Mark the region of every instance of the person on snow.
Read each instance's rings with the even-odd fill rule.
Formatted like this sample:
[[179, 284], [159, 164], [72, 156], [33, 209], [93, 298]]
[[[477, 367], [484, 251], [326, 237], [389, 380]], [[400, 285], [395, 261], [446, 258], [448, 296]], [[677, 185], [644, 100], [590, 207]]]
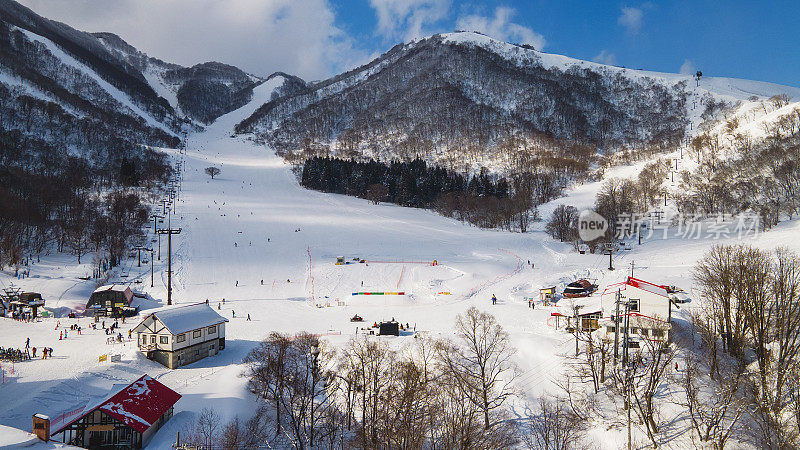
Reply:
[[32, 358], [35, 358], [36, 356], [36, 351], [37, 351], [36, 347], [33, 347], [32, 350]]
[[26, 345], [25, 347], [26, 349], [30, 347], [30, 338], [28, 337], [26, 341]]
[[218, 303], [218, 310], [221, 310], [221, 303]]
[[262, 286], [264, 283], [263, 279], [260, 280]]
[[62, 340], [63, 338], [63, 331], [61, 331], [59, 336], [59, 340]]
[[492, 300], [492, 304], [495, 305], [497, 301], [497, 299], [495, 295], [493, 293]]
[[247, 317], [246, 321], [247, 319], [247, 321], [251, 321], [250, 315], [248, 312]]
[[236, 311], [232, 310], [232, 317], [235, 318], [235, 312]]

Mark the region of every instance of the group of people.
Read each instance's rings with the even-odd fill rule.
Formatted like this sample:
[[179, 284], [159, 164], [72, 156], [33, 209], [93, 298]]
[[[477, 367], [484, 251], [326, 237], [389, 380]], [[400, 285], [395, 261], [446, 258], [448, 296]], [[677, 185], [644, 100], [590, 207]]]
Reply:
[[106, 335], [113, 335], [115, 331], [115, 329], [119, 327], [118, 321], [115, 320], [110, 326], [109, 328], [105, 328], [105, 321], [101, 321], [103, 322], [101, 324], [104, 329]]
[[33, 322], [33, 316], [31, 312], [12, 312], [11, 316], [13, 320], [15, 320], [25, 322]]
[[[25, 345], [26, 353], [30, 348], [31, 352], [31, 359], [36, 358], [37, 354], [37, 347], [30, 347], [30, 338], [28, 337]], [[42, 354], [42, 359], [46, 359], [52, 355], [52, 348], [46, 347], [42, 347], [41, 356]], [[63, 332], [66, 333], [66, 331]]]
[[[52, 348], [46, 347], [42, 347], [41, 358], [42, 359], [47, 359], [47, 358], [52, 356]], [[37, 349], [36, 347], [32, 347], [32, 358], [36, 358], [37, 356]]]

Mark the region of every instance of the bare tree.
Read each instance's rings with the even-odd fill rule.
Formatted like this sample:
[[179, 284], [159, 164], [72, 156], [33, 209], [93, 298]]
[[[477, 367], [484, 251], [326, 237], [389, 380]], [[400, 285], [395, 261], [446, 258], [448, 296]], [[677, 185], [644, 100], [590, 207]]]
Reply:
[[692, 429], [701, 442], [707, 442], [712, 444], [715, 450], [723, 450], [730, 438], [739, 432], [741, 418], [745, 411], [741, 388], [744, 375], [744, 366], [737, 361], [725, 365], [724, 376], [719, 378], [718, 383], [708, 387], [702, 385], [700, 381], [701, 375], [699, 367], [699, 361], [690, 359], [686, 364], [685, 369], [680, 379], [680, 383], [685, 395], [685, 400], [678, 403], [688, 410]]
[[525, 423], [522, 440], [529, 449], [544, 450], [567, 450], [579, 448], [578, 444], [584, 429], [585, 422], [572, 411], [567, 401], [563, 399], [542, 397], [540, 401], [538, 414], [529, 417]]
[[559, 205], [553, 212], [550, 220], [546, 225], [545, 229], [548, 235], [563, 242], [574, 240], [577, 233], [577, 227], [578, 213], [576, 207], [564, 205]]
[[441, 343], [441, 359], [446, 368], [458, 382], [459, 386], [470, 401], [480, 409], [484, 420], [484, 428], [488, 429], [499, 422], [492, 419], [493, 412], [499, 409], [513, 394], [511, 386], [517, 374], [511, 359], [515, 351], [510, 345], [508, 335], [497, 322], [494, 316], [471, 307], [463, 315], [459, 315], [456, 320], [457, 343]]
[[282, 432], [282, 408], [278, 407], [286, 387], [288, 370], [286, 362], [291, 340], [289, 336], [273, 331], [267, 339], [263, 341], [245, 357], [244, 361], [248, 366], [244, 376], [248, 377], [248, 388], [254, 394], [265, 400], [275, 408], [276, 420], [275, 425], [276, 436]]
[[206, 168], [205, 167], [204, 172], [212, 178], [212, 180], [218, 175], [222, 172], [219, 168], [212, 166], [210, 166]]
[[204, 446], [210, 448], [215, 445], [218, 435], [220, 420], [219, 415], [212, 409], [208, 408], [204, 408], [201, 413], [197, 421], [197, 429], [202, 440]]
[[660, 408], [658, 394], [665, 376], [674, 358], [673, 352], [667, 348], [667, 343], [658, 341], [642, 340], [643, 347], [633, 354], [629, 362], [628, 367], [620, 366], [614, 371], [616, 385], [627, 390], [627, 395], [630, 399], [628, 406], [635, 413], [654, 447], [658, 446], [656, 435], [660, 429]]

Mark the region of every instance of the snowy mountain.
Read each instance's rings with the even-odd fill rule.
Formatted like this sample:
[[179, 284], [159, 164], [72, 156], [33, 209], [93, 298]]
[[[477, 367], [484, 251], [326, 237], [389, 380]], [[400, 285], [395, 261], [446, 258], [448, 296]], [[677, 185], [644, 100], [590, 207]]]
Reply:
[[308, 86], [308, 90], [272, 100], [237, 126], [237, 132], [254, 134], [285, 155], [332, 154], [342, 156], [410, 159], [419, 157], [449, 168], [463, 169], [465, 163], [479, 167], [500, 165], [500, 169], [509, 169], [521, 149], [542, 146], [570, 153], [569, 145], [580, 143], [605, 153], [629, 146], [649, 151], [675, 147], [690, 132], [692, 96], [708, 92], [714, 100], [732, 102], [754, 96], [767, 96], [785, 92], [792, 96], [800, 95], [799, 90], [770, 84], [720, 78], [702, 82], [705, 92], [697, 94], [694, 77], [623, 69], [540, 52], [529, 47], [501, 42], [477, 33], [460, 32], [433, 36], [397, 46], [362, 67]]
[[188, 68], [151, 57], [138, 50], [113, 33], [93, 33], [115, 57], [132, 65], [142, 74], [153, 89], [177, 111], [204, 124], [208, 124], [218, 117], [247, 103], [252, 95], [255, 86], [264, 80], [232, 66], [217, 62], [209, 62], [198, 64]]

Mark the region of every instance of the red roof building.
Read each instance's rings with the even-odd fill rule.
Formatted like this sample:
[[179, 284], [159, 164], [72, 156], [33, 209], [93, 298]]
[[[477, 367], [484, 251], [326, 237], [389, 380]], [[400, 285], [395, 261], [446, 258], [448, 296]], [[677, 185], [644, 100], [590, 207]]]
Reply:
[[82, 447], [142, 448], [165, 422], [171, 418], [174, 405], [182, 396], [145, 374], [133, 383], [113, 389], [111, 395], [55, 418], [50, 426], [52, 436], [62, 433], [62, 442]]

